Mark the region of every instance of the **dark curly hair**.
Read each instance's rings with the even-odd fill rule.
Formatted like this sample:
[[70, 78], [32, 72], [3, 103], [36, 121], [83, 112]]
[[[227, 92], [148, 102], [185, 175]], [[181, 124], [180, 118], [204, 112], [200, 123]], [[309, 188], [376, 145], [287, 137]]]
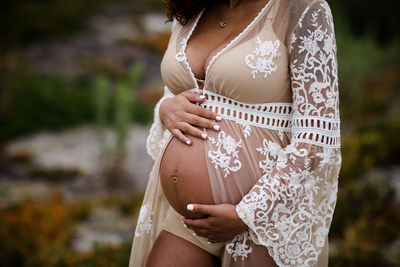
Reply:
[[169, 22], [175, 19], [182, 25], [185, 25], [189, 20], [195, 16], [210, 3], [228, 3], [230, 0], [164, 0], [164, 4], [166, 9], [166, 14]]

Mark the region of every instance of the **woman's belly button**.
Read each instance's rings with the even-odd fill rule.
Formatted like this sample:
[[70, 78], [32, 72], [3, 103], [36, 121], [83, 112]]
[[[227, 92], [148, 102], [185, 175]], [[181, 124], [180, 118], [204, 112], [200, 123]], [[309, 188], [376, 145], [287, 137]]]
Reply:
[[193, 142], [191, 146], [181, 143], [178, 139], [173, 138], [168, 145], [163, 156], [160, 167], [160, 179], [164, 194], [171, 205], [177, 212], [186, 217], [194, 217], [186, 209], [187, 204], [193, 203], [208, 204], [214, 204], [207, 167], [205, 159], [205, 141], [199, 138], [191, 137]]

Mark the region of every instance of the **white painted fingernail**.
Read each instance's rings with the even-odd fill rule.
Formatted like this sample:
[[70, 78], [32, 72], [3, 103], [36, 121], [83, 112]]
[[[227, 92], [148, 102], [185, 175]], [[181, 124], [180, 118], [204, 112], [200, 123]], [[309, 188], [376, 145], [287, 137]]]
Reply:
[[207, 241], [207, 244], [211, 244], [211, 242]]
[[205, 97], [205, 95], [200, 95], [199, 97], [200, 99], [204, 99]]
[[186, 142], [187, 145], [190, 145], [191, 143], [190, 139], [189, 141], [188, 139]]
[[193, 234], [194, 236], [198, 236], [197, 235], [194, 231]]
[[222, 119], [222, 117], [218, 115], [217, 114], [216, 119], [217, 121], [221, 121]]
[[187, 226], [184, 222], [184, 226], [187, 230]]
[[207, 134], [204, 133], [200, 136], [204, 139], [208, 138], [207, 137]]
[[194, 210], [194, 205], [192, 204], [188, 204], [187, 206], [187, 210], [192, 211]]
[[214, 130], [219, 131], [220, 127], [219, 125], [215, 125], [213, 126]]

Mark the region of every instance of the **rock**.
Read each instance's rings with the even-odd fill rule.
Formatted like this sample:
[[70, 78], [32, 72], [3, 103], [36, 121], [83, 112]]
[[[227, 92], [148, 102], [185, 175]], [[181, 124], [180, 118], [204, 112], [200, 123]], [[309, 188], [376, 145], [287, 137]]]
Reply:
[[76, 226], [76, 232], [72, 243], [72, 247], [75, 251], [82, 252], [87, 252], [92, 250], [94, 244], [103, 245], [119, 245], [125, 240], [133, 238], [133, 233], [134, 227], [131, 218], [124, 218], [113, 209], [102, 208], [98, 208], [93, 211], [88, 220]]
[[[97, 177], [102, 170], [100, 156], [100, 145], [94, 130], [91, 126], [83, 126], [76, 128], [67, 130], [60, 132], [44, 132], [13, 141], [4, 147], [6, 152], [10, 157], [14, 157], [20, 153], [29, 153], [32, 157], [32, 164], [39, 168], [48, 169], [68, 169], [79, 170], [84, 176], [91, 177]], [[141, 190], [145, 189], [149, 175], [153, 162], [147, 154], [145, 145], [148, 132], [148, 128], [140, 126], [132, 126], [126, 144], [127, 157], [124, 165], [132, 183], [136, 187], [130, 189]], [[113, 143], [114, 135], [109, 129], [106, 133], [106, 143]]]

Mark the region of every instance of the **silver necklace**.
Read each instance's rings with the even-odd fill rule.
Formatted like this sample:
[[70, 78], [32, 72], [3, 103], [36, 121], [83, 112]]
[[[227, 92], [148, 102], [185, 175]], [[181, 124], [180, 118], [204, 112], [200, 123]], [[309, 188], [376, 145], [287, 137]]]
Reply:
[[[221, 30], [225, 28], [227, 25], [226, 19], [225, 21], [223, 18], [221, 18], [219, 24], [219, 26]], [[228, 18], [229, 20], [232, 17], [236, 10], [237, 6], [236, 6], [233, 11]], [[238, 5], [243, 1], [238, 1], [237, 5]]]
[[219, 25], [220, 29], [226, 28], [224, 27], [227, 25], [225, 21], [223, 20], [219, 22]]
[[[222, 14], [219, 22], [219, 26], [221, 30], [225, 28], [227, 25], [226, 18], [225, 21], [222, 17]], [[230, 19], [236, 10], [235, 8], [233, 11], [227, 19]]]
[[[226, 21], [228, 21], [222, 18], [222, 14], [221, 17], [221, 18], [219, 22], [219, 27], [221, 30], [226, 27], [227, 23]], [[226, 19], [230, 20], [233, 15], [236, 11], [237, 7], [241, 4], [242, 1], [243, 3], [243, 0], [239, 0], [236, 4], [238, 6], [234, 7], [234, 8], [232, 12], [228, 18]]]

